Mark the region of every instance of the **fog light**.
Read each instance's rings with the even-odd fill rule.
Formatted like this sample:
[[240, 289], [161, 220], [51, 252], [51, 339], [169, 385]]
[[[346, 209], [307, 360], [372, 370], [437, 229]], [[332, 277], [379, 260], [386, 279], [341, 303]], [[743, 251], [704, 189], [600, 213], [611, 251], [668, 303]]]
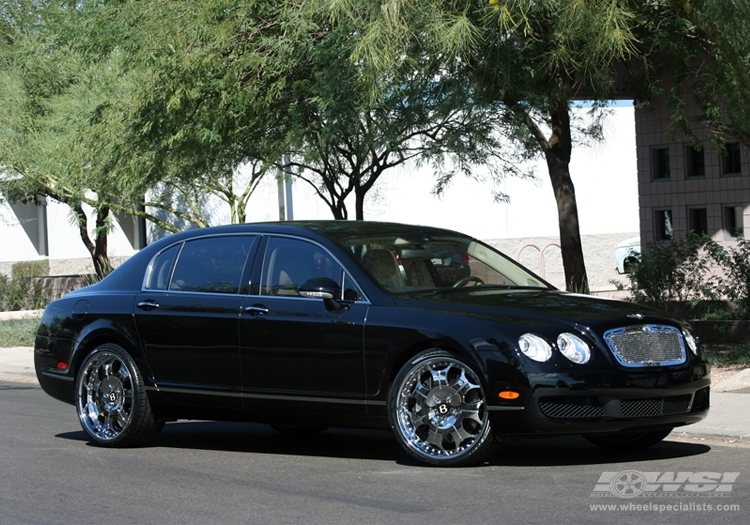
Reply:
[[57, 363], [57, 368], [60, 370], [67, 370], [68, 368], [68, 364], [62, 361]]

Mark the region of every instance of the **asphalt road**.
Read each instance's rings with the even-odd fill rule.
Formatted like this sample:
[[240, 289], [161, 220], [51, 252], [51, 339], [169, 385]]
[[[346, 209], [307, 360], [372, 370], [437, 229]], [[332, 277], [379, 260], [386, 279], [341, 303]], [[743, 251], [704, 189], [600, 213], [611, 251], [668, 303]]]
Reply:
[[[55, 401], [33, 385], [0, 382], [0, 525], [31, 524], [322, 524], [542, 524], [674, 523], [678, 524], [747, 523], [750, 512], [750, 448], [705, 441], [667, 441], [643, 453], [610, 455], [580, 438], [527, 440], [510, 444], [486, 466], [461, 469], [437, 469], [418, 466], [407, 459], [386, 431], [329, 430], [318, 435], [297, 437], [281, 436], [263, 425], [192, 422], [169, 423], [153, 446], [137, 449], [104, 449], [89, 445], [78, 424], [73, 407]], [[663, 482], [646, 491], [640, 481], [671, 481], [671, 490]], [[721, 479], [725, 489], [719, 493], [715, 482]]]

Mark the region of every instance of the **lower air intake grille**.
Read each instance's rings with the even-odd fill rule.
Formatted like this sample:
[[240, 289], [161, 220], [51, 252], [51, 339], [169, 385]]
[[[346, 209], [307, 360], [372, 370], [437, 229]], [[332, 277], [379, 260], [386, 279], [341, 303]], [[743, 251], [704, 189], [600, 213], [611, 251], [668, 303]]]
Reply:
[[688, 394], [661, 398], [641, 399], [625, 399], [621, 401], [621, 409], [624, 417], [640, 417], [666, 415], [685, 413], [689, 411], [692, 396]]
[[576, 397], [554, 396], [552, 397], [545, 397], [540, 400], [540, 407], [542, 411], [547, 417], [564, 419], [571, 418], [583, 418], [600, 417], [604, 416], [604, 411], [598, 399], [594, 397]]

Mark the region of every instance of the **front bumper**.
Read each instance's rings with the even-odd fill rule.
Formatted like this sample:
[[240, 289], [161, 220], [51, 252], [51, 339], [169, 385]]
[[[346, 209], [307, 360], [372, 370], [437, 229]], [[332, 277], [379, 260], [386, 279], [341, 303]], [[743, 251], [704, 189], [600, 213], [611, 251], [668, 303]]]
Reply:
[[549, 374], [533, 386], [516, 389], [522, 395], [515, 402], [497, 403], [488, 406], [491, 424], [496, 434], [512, 436], [535, 436], [665, 429], [697, 423], [707, 416], [710, 404], [710, 379], [706, 366], [687, 374], [683, 371], [671, 371], [599, 376], [588, 381], [572, 380], [567, 374]]

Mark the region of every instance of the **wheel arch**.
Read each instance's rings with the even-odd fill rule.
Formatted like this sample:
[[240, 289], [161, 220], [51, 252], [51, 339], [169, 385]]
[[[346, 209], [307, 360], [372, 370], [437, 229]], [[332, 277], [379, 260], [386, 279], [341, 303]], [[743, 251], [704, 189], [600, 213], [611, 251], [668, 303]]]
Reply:
[[92, 350], [104, 344], [115, 344], [123, 348], [132, 358], [139, 368], [146, 381], [150, 376], [147, 365], [138, 353], [138, 341], [122, 327], [112, 323], [98, 323], [92, 325], [83, 333], [73, 351], [69, 365], [75, 377], [78, 372], [82, 363]]
[[411, 344], [400, 351], [394, 360], [386, 378], [385, 393], [387, 398], [397, 376], [399, 372], [407, 363], [421, 352], [432, 349], [446, 351], [466, 361], [485, 384], [485, 389], [487, 386], [487, 375], [480, 362], [473, 353], [455, 340], [437, 339], [422, 339]]

